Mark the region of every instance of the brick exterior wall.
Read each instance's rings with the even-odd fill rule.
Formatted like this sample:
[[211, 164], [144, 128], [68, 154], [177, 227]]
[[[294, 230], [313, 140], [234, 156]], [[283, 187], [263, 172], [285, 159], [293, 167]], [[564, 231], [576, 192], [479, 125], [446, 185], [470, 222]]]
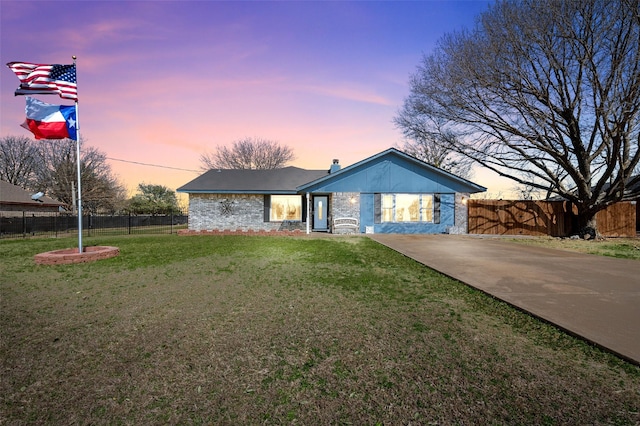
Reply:
[[111, 258], [119, 255], [119, 248], [111, 246], [90, 246], [86, 247], [83, 247], [83, 252], [78, 254], [78, 248], [62, 249], [38, 254], [33, 257], [36, 264], [45, 265], [54, 265], [71, 264], [91, 262], [99, 260]]
[[303, 222], [264, 222], [264, 196], [260, 194], [193, 194], [189, 195], [189, 230], [194, 231], [228, 230], [237, 231], [283, 231], [304, 230], [307, 224]]
[[[189, 231], [195, 232], [206, 231], [258, 232], [291, 231], [306, 231], [306, 222], [264, 222], [264, 196], [259, 194], [191, 194], [189, 196]], [[329, 230], [333, 233], [352, 233], [353, 229], [333, 229], [333, 219], [349, 217], [360, 220], [361, 196], [358, 192], [338, 192], [330, 194], [330, 205]], [[454, 226], [449, 226], [445, 232], [453, 234], [466, 234], [468, 230], [468, 210], [467, 203], [462, 201], [470, 199], [468, 193], [456, 193], [455, 198]]]
[[455, 193], [454, 217], [454, 221], [455, 225], [449, 228], [449, 234], [468, 234], [468, 206], [467, 202], [470, 197], [468, 193]]
[[[331, 214], [330, 219], [332, 222], [334, 218], [344, 218], [346, 217], [360, 219], [360, 194], [355, 192], [339, 192], [331, 194]], [[351, 232], [353, 231], [335, 229], [331, 226], [330, 228], [333, 233], [344, 233]]]

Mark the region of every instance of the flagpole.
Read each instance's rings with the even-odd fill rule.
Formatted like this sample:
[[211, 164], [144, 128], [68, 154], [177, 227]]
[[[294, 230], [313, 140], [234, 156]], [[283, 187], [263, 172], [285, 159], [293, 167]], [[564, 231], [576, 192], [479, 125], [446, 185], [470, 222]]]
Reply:
[[[76, 151], [77, 173], [77, 177], [78, 199], [77, 203], [78, 223], [78, 254], [83, 252], [82, 232], [82, 201], [81, 178], [81, 168], [80, 145], [80, 131], [78, 109], [78, 101], [76, 96], [75, 104], [76, 120]], [[76, 85], [77, 83], [77, 74], [76, 57], [74, 54], [72, 57], [76, 73]]]

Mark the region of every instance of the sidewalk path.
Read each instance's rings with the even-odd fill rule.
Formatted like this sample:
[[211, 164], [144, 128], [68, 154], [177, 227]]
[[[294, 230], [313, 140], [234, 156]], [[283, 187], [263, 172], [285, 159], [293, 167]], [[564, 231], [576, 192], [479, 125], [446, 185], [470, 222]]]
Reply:
[[370, 238], [429, 267], [478, 289], [558, 326], [612, 352], [633, 363], [640, 364], [640, 261], [620, 259], [524, 245], [497, 238], [477, 236], [433, 235], [369, 234]]

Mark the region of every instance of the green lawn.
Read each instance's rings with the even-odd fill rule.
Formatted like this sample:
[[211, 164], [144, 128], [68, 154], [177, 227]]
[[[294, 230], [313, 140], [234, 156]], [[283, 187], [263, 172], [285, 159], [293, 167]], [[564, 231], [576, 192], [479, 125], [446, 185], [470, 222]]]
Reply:
[[502, 237], [516, 243], [533, 245], [597, 255], [638, 260], [640, 260], [640, 238], [606, 238], [595, 240], [586, 240], [567, 238], [541, 237], [523, 238], [511, 238], [507, 236]]
[[451, 280], [362, 236], [340, 238], [160, 235], [85, 238], [84, 245], [115, 245], [122, 251], [118, 257], [93, 263], [55, 267], [34, 265], [33, 254], [76, 245], [75, 239], [35, 239], [24, 241], [0, 241], [0, 317], [1, 341], [0, 424], [229, 424], [537, 424], [638, 424], [640, 420], [640, 369], [565, 334], [475, 290]]

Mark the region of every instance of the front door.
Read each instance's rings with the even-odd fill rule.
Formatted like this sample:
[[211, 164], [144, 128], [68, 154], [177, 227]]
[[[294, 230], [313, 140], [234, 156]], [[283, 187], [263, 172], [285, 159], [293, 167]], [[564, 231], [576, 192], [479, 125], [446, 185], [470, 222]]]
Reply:
[[313, 231], [328, 231], [328, 221], [327, 217], [328, 211], [328, 196], [315, 196], [314, 199], [313, 226]]

